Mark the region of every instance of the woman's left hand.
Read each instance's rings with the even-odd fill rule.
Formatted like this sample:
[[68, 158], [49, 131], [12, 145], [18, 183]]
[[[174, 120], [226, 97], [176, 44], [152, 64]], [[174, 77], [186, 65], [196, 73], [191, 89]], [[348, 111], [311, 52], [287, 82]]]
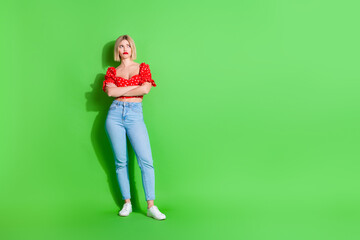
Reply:
[[106, 86], [109, 87], [117, 87], [116, 84], [112, 83], [106, 83]]

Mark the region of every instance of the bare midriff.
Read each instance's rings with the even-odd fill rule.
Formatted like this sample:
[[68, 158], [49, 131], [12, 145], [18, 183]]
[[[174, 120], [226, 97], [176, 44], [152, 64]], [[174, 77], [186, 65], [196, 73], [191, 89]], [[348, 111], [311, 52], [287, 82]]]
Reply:
[[134, 98], [123, 98], [119, 97], [115, 99], [119, 101], [130, 102], [142, 102], [143, 99], [141, 98], [136, 97]]

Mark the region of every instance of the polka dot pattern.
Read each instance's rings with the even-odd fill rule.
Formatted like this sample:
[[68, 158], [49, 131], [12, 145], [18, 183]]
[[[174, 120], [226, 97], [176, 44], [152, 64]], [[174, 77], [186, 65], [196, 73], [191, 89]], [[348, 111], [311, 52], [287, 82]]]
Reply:
[[[152, 78], [152, 77], [149, 65], [144, 62], [143, 61], [140, 65], [140, 69], [139, 74], [133, 75], [130, 79], [126, 79], [121, 77], [117, 77], [116, 74], [116, 68], [114, 67], [110, 67], [108, 68], [105, 76], [105, 80], [103, 82], [103, 91], [105, 92], [106, 83], [114, 83], [117, 87], [121, 87], [141, 85], [145, 82], [150, 82], [154, 88], [155, 87], [157, 86]], [[143, 98], [143, 96], [122, 96], [119, 98], [133, 98], [135, 97], [139, 98]]]

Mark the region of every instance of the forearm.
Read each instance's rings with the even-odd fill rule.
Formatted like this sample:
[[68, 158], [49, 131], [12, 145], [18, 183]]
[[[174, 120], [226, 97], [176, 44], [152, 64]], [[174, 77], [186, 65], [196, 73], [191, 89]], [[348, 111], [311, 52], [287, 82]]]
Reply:
[[146, 94], [143, 87], [141, 86], [137, 86], [136, 88], [129, 91], [123, 94], [122, 96], [142, 96]]
[[122, 96], [129, 91], [130, 91], [135, 88], [137, 88], [137, 86], [129, 86], [127, 87], [107, 87], [107, 93], [109, 97], [118, 97]]

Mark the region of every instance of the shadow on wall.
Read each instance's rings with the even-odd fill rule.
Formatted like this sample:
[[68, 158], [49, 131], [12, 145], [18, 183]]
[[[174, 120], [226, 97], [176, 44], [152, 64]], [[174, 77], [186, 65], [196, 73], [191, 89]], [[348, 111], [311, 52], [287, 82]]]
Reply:
[[[115, 98], [109, 97], [106, 94], [102, 89], [102, 83], [108, 67], [112, 66], [116, 67], [120, 63], [113, 60], [113, 52], [115, 41], [111, 41], [103, 47], [102, 60], [102, 67], [106, 71], [97, 75], [93, 84], [91, 84], [92, 91], [85, 93], [86, 103], [86, 112], [98, 112], [93, 124], [91, 132], [91, 140], [96, 156], [108, 179], [108, 185], [112, 196], [117, 206], [121, 209], [124, 202], [122, 198], [115, 172], [115, 160], [113, 151], [110, 143], [105, 131], [105, 121], [109, 106]], [[131, 196], [131, 200], [134, 212], [142, 212], [146, 215], [145, 211], [141, 210], [139, 199], [137, 192], [135, 178], [135, 168], [137, 166], [135, 155], [128, 137], [127, 138], [127, 144], [129, 160], [128, 165]]]

